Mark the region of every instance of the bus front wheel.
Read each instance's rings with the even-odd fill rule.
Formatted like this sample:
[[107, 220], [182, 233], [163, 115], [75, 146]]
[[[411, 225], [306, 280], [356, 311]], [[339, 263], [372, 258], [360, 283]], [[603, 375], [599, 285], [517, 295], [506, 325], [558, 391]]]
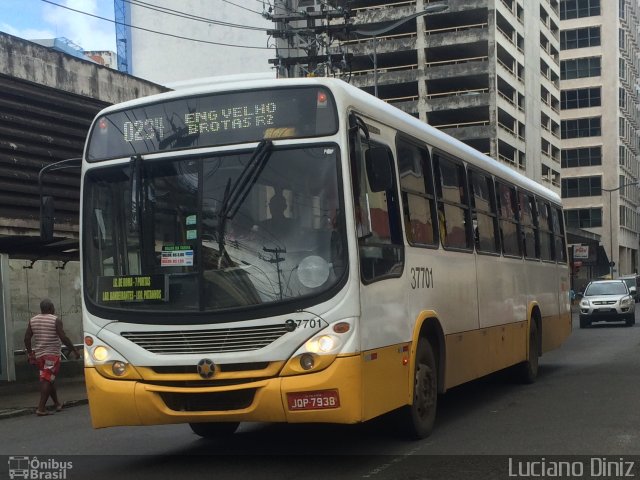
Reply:
[[435, 420], [438, 394], [437, 367], [432, 347], [426, 339], [421, 339], [418, 344], [415, 361], [414, 374], [414, 385], [413, 400], [412, 404], [405, 407], [403, 411], [404, 421], [406, 431], [413, 437], [419, 439], [425, 438], [431, 434]]
[[212, 439], [221, 438], [232, 435], [237, 429], [239, 425], [239, 422], [222, 422], [218, 423], [188, 423], [194, 433], [204, 438]]

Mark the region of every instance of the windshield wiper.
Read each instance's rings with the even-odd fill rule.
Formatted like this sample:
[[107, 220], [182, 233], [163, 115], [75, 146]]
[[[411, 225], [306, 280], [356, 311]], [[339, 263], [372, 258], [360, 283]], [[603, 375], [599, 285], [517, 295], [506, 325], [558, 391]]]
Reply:
[[225, 247], [225, 232], [227, 220], [233, 218], [244, 201], [266, 165], [270, 156], [272, 149], [274, 143], [270, 140], [262, 140], [255, 149], [250, 159], [232, 186], [230, 177], [227, 182], [222, 202], [219, 210], [218, 217], [217, 231], [219, 259], [218, 260], [218, 267], [220, 270], [223, 257], [227, 260], [229, 260]]

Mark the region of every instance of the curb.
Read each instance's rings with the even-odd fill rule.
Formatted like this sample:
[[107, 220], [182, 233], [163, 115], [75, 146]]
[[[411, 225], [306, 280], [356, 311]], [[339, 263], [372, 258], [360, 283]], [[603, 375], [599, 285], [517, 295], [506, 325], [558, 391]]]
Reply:
[[[0, 421], [6, 419], [29, 415], [33, 415], [35, 411], [35, 407], [26, 408], [22, 407], [20, 408], [8, 409], [4, 409], [0, 410]], [[84, 405], [88, 404], [88, 399], [82, 399], [78, 400], [65, 401], [63, 404], [63, 410], [72, 407]]]

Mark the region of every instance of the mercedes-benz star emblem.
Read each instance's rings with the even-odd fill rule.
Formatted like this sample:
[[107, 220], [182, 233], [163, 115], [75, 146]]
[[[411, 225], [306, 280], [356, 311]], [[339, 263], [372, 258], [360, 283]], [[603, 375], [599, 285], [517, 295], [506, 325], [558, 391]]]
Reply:
[[215, 371], [215, 367], [213, 361], [205, 358], [199, 361], [197, 365], [197, 371], [200, 376], [204, 379], [209, 379], [214, 376]]

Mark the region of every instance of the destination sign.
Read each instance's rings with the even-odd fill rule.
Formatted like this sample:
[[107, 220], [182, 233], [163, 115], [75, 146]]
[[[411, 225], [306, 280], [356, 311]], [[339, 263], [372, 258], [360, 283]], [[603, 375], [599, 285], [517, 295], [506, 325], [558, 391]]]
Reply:
[[160, 274], [154, 275], [110, 276], [104, 276], [98, 277], [97, 299], [99, 303], [126, 302], [168, 301], [167, 276]]
[[337, 114], [331, 95], [324, 87], [299, 87], [224, 93], [178, 99], [111, 113], [101, 117], [95, 122], [91, 132], [86, 154], [88, 161], [94, 161], [157, 152], [259, 141], [266, 138], [298, 138], [334, 134], [337, 129]]

